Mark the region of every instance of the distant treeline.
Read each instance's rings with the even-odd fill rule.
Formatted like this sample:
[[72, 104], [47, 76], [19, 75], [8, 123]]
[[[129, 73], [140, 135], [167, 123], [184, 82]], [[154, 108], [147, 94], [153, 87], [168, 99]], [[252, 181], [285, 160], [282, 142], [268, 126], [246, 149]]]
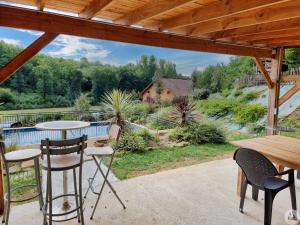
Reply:
[[[31, 108], [54, 107], [63, 107], [73, 105], [75, 99], [82, 93], [87, 93], [93, 104], [99, 103], [104, 93], [115, 88], [128, 91], [140, 92], [150, 83], [155, 75], [168, 78], [187, 78], [176, 72], [176, 65], [164, 59], [158, 59], [154, 56], [142, 56], [136, 64], [131, 63], [124, 66], [114, 66], [100, 63], [102, 62], [90, 62], [84, 57], [80, 61], [58, 58], [54, 58], [43, 54], [39, 54], [32, 59], [12, 76], [0, 89], [0, 101], [6, 103], [0, 107], [3, 109], [20, 109]], [[7, 44], [0, 40], [0, 66], [2, 67], [21, 51], [22, 49], [16, 46]]]

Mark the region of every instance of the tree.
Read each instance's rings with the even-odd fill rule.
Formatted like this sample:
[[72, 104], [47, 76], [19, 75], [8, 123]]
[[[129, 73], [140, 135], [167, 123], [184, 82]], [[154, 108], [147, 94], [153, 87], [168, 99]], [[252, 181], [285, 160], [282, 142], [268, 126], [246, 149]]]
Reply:
[[117, 125], [121, 127], [122, 131], [124, 129], [125, 125], [125, 123], [124, 116], [128, 109], [132, 108], [132, 98], [131, 94], [126, 94], [128, 93], [115, 89], [110, 92], [106, 93], [103, 100], [103, 105], [109, 110], [111, 110], [114, 116], [114, 119]]
[[51, 95], [53, 90], [52, 73], [50, 69], [46, 65], [42, 64], [40, 64], [40, 65], [34, 68], [33, 73], [38, 77], [37, 88], [37, 92], [45, 99], [47, 95]]
[[290, 68], [293, 68], [300, 67], [300, 48], [290, 48], [285, 50], [285, 57], [286, 61]]

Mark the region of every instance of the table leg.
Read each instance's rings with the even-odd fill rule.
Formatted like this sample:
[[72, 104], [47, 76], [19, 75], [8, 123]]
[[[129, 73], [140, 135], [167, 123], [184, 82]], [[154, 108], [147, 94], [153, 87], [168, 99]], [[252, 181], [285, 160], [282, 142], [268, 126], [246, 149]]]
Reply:
[[[67, 171], [63, 171], [63, 192], [64, 194], [68, 194], [68, 176]], [[68, 211], [66, 210], [70, 209], [70, 205], [68, 201], [68, 197], [66, 196], [64, 197], [63, 210]], [[67, 139], [67, 132], [66, 130], [62, 130], [62, 138], [63, 140]]]
[[0, 215], [2, 215], [4, 210], [4, 190], [3, 175], [3, 170], [1, 160], [0, 161]]
[[239, 166], [238, 171], [237, 184], [237, 188], [236, 193], [239, 197], [241, 193], [241, 190], [244, 178], [245, 178], [245, 176], [243, 172]]

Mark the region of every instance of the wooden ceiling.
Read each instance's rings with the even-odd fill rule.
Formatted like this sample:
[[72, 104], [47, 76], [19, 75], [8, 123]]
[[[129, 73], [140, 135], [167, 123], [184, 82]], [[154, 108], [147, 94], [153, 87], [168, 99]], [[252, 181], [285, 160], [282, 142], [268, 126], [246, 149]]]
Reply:
[[[17, 7], [31, 6], [32, 9], [46, 12], [52, 10], [61, 11], [62, 14], [71, 13], [80, 18], [91, 20], [109, 21], [111, 25], [119, 25], [131, 28], [152, 31], [162, 34], [175, 35], [217, 43], [242, 46], [250, 46], [254, 48], [271, 49], [289, 46], [300, 46], [300, 0], [7, 0], [1, 1], [2, 5], [8, 3], [18, 3]], [[4, 22], [0, 21], [0, 26], [8, 25]], [[220, 53], [236, 54], [229, 51]]]

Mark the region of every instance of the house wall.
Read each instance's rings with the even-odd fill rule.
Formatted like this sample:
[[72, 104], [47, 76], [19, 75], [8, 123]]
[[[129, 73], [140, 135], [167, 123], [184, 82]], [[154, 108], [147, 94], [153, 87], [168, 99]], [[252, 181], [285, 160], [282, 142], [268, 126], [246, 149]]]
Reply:
[[[151, 85], [143, 94], [143, 101], [146, 102], [150, 100], [148, 99], [152, 99], [155, 103], [156, 102], [158, 101], [158, 97], [156, 92], [156, 88], [155, 85]], [[171, 101], [175, 96], [171, 91], [167, 90], [162, 86], [161, 89], [160, 100], [163, 101]]]

